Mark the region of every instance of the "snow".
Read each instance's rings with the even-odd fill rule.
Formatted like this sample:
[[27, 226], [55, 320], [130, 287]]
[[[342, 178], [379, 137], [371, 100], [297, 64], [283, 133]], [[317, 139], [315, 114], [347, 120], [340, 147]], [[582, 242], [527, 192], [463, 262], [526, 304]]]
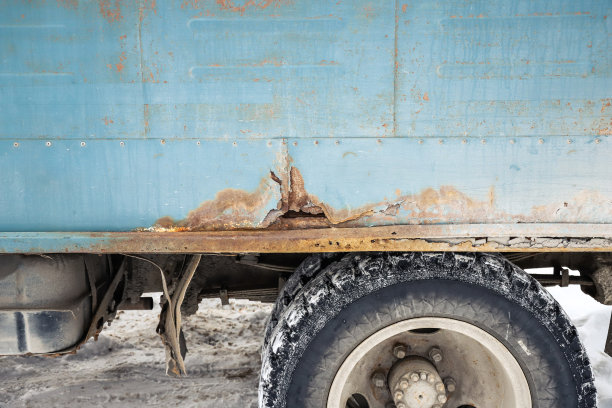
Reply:
[[[221, 306], [219, 300], [204, 300], [197, 314], [184, 320], [184, 324], [189, 350], [186, 361], [189, 376], [180, 380], [165, 376], [164, 350], [155, 331], [159, 309], [152, 312], [138, 311], [121, 312], [109, 328], [105, 329], [97, 342], [89, 341], [77, 354], [56, 358], [30, 357], [0, 357], [0, 377], [3, 391], [0, 395], [0, 407], [63, 407], [67, 406], [90, 407], [103, 405], [107, 407], [155, 407], [160, 406], [246, 408], [257, 406], [257, 387], [260, 362], [260, 348], [266, 319], [273, 305], [233, 300], [229, 306]], [[612, 408], [612, 358], [603, 353], [604, 344], [612, 307], [603, 306], [581, 292], [578, 287], [563, 288], [554, 287], [549, 290], [561, 304], [577, 326], [592, 362], [599, 394], [599, 408]]]

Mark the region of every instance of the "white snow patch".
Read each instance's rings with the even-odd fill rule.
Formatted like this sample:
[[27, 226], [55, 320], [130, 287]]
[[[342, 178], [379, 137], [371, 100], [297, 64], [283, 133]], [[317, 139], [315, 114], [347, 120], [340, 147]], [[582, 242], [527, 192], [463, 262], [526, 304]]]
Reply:
[[578, 286], [572, 286], [565, 288], [555, 287], [547, 288], [563, 308], [577, 327], [581, 341], [585, 347], [593, 368], [598, 395], [599, 408], [612, 408], [612, 358], [603, 352], [612, 311], [612, 306], [604, 306], [582, 292]]

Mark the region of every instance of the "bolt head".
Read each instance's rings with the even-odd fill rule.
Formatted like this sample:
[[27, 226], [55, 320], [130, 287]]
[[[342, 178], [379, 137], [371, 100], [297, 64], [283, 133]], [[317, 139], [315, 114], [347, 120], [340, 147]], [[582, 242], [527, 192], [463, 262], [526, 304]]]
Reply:
[[448, 378], [444, 380], [444, 384], [446, 385], [446, 389], [450, 392], [454, 392], [456, 389], [456, 383], [454, 379], [452, 378]]
[[385, 375], [381, 372], [377, 372], [373, 374], [371, 379], [373, 384], [376, 388], [383, 388], [385, 385]]
[[430, 349], [429, 354], [430, 359], [434, 361], [435, 363], [439, 363], [441, 362], [443, 358], [442, 353], [440, 349], [436, 347], [432, 347], [434, 348]]
[[400, 389], [405, 391], [406, 390], [407, 390], [409, 386], [409, 382], [406, 380], [401, 380], [399, 384]]
[[419, 381], [420, 377], [418, 373], [415, 372], [410, 374], [410, 380], [414, 382], [415, 382]]
[[396, 358], [401, 359], [405, 358], [408, 350], [406, 345], [398, 343], [393, 348], [393, 354]]
[[420, 375], [420, 379], [425, 381], [426, 380], [427, 380], [428, 373], [424, 372], [421, 372]]
[[443, 403], [443, 404], [447, 401], [447, 397], [445, 395], [441, 394], [439, 395], [438, 396], [438, 402]]
[[436, 385], [436, 391], [440, 392], [441, 393], [445, 391], [445, 387], [443, 383], [442, 382], [438, 382]]
[[431, 384], [433, 384], [434, 383], [436, 378], [435, 377], [433, 374], [429, 374], [427, 378], [427, 382]]
[[404, 393], [402, 391], [398, 390], [394, 392], [394, 400], [397, 402], [402, 400], [404, 396]]

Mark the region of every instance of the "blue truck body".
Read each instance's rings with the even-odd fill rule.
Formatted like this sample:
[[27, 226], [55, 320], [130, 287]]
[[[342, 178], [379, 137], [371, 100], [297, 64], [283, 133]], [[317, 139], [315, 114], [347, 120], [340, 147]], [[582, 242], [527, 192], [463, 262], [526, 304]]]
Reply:
[[[233, 237], [261, 230], [280, 231], [279, 219], [289, 214], [308, 215], [299, 227], [359, 229], [362, 239], [377, 228], [400, 226], [436, 226], [437, 230], [419, 230], [406, 238], [467, 237], [492, 236], [497, 224], [503, 236], [611, 238], [612, 232], [612, 5], [609, 0], [553, 1], [368, 1], [236, 0], [134, 1], [104, 0], [6, 1], [0, 7], [0, 252], [129, 251], [164, 250], [159, 246], [143, 247], [160, 233], [166, 242], [207, 231]], [[190, 244], [165, 249], [186, 252], [202, 249], [193, 237]]]

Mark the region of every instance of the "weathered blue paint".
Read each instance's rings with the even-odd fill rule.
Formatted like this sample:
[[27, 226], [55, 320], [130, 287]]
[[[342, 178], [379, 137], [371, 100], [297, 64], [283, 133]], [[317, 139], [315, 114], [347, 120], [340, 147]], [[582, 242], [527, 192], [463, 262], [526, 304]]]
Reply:
[[411, 224], [538, 223], [612, 223], [612, 3], [606, 0], [562, 1], [495, 1], [343, 2], [264, 0], [259, 1], [223, 0], [139, 2], [66, 0], [55, 2], [4, 1], [0, 5], [0, 232], [127, 231], [157, 225], [202, 229], [265, 228], [292, 205], [287, 200], [292, 166], [300, 172], [310, 207], [320, 208], [332, 223], [348, 226]]

